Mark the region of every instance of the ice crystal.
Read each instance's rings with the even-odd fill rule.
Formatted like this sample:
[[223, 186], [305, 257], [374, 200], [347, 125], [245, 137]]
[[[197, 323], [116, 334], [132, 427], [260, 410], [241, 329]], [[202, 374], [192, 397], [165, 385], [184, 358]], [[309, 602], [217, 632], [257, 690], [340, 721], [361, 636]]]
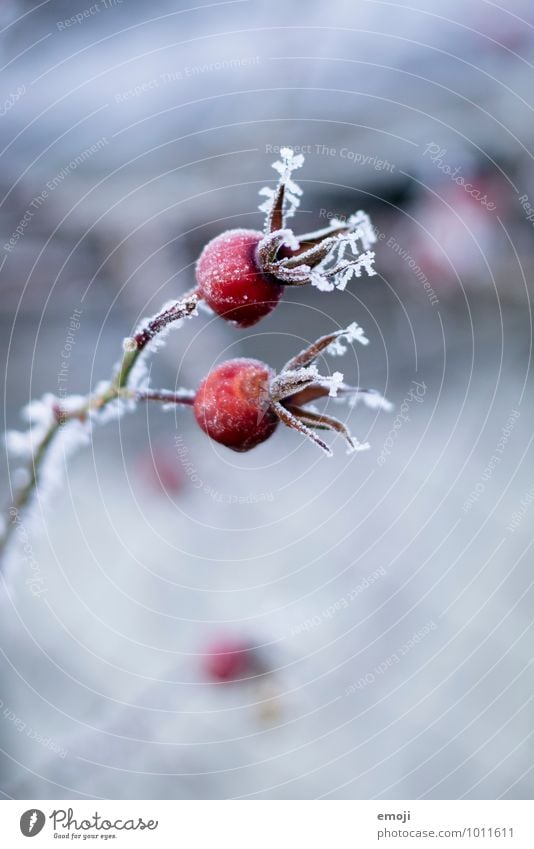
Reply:
[[40, 443], [57, 420], [58, 399], [48, 392], [42, 398], [33, 400], [22, 409], [21, 416], [29, 425], [26, 431], [19, 431], [13, 430], [6, 432], [5, 437], [6, 447], [11, 456], [28, 459], [32, 458]]
[[369, 344], [369, 340], [365, 335], [364, 330], [354, 321], [330, 343], [325, 352], [333, 356], [341, 356], [345, 354], [347, 350], [347, 343], [350, 344], [355, 341], [365, 346]]
[[35, 467], [38, 453], [51, 432], [57, 431], [53, 440], [48, 447], [45, 458], [40, 462], [35, 488], [40, 498], [49, 495], [61, 484], [63, 468], [67, 459], [81, 446], [87, 443], [90, 436], [91, 426], [90, 422], [76, 419], [63, 420], [62, 416], [75, 414], [77, 410], [83, 411], [86, 399], [80, 396], [67, 396], [61, 399], [51, 394], [46, 394], [42, 398], [31, 401], [22, 411], [22, 417], [28, 421], [27, 431], [8, 431], [5, 436], [7, 448], [11, 456], [23, 458], [27, 461], [28, 467], [24, 469], [18, 468], [13, 472], [13, 482], [16, 487], [23, 488], [31, 482], [32, 471]]
[[122, 346], [124, 352], [134, 352], [137, 348], [137, 343], [133, 337], [124, 337]]
[[[373, 265], [376, 253], [368, 250], [360, 254], [355, 240], [350, 237], [354, 234], [338, 235], [336, 243], [321, 262], [314, 268], [309, 276], [311, 284], [322, 291], [331, 291], [335, 289], [343, 291], [352, 277], [361, 277], [362, 269], [370, 276], [376, 275]], [[349, 258], [345, 257], [349, 250]]]
[[347, 387], [347, 394], [349, 406], [354, 407], [360, 402], [369, 408], [375, 410], [382, 410], [389, 413], [393, 408], [395, 406], [377, 390], [364, 390], [351, 392], [350, 387]]
[[280, 175], [280, 179], [276, 189], [264, 187], [260, 190], [259, 194], [267, 199], [259, 205], [259, 210], [266, 213], [269, 224], [277, 201], [283, 191], [283, 219], [292, 218], [300, 203], [300, 198], [302, 194], [302, 190], [292, 178], [293, 171], [301, 167], [304, 162], [304, 157], [300, 154], [296, 155], [290, 147], [283, 147], [280, 151], [281, 159], [271, 165]]
[[370, 450], [370, 443], [367, 442], [363, 443], [359, 442], [353, 435], [351, 438], [353, 444], [349, 444], [347, 448], [347, 454], [351, 454], [363, 451]]
[[343, 374], [340, 372], [335, 372], [325, 380], [328, 382], [329, 388], [329, 397], [336, 397], [339, 389], [343, 383]]

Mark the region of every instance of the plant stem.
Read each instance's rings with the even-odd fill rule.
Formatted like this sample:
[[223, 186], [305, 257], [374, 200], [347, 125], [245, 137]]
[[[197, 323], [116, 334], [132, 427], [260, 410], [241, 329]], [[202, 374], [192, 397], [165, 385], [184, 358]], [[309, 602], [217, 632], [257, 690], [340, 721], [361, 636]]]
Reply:
[[182, 299], [173, 303], [138, 328], [133, 336], [125, 341], [124, 346], [125, 350], [116, 372], [106, 389], [100, 394], [90, 394], [79, 407], [73, 410], [62, 408], [59, 399], [54, 411], [55, 419], [42, 437], [35, 449], [27, 467], [28, 481], [14, 494], [3, 529], [0, 533], [0, 556], [3, 552], [20, 520], [19, 515], [28, 505], [38, 486], [43, 464], [50, 446], [62, 427], [72, 420], [85, 421], [91, 412], [102, 409], [117, 398], [128, 398], [138, 400], [153, 400], [168, 403], [193, 404], [193, 399], [190, 394], [183, 391], [174, 393], [166, 390], [128, 390], [127, 385], [133, 369], [143, 351], [156, 335], [173, 323], [192, 314], [199, 300], [198, 290], [193, 290]]

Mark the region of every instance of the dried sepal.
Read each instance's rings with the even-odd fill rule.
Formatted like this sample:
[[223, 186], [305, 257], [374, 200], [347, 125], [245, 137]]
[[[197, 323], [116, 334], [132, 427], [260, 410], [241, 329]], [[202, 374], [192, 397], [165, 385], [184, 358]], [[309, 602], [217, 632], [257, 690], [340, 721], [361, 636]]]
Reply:
[[315, 411], [303, 409], [299, 407], [287, 404], [287, 409], [303, 423], [309, 427], [337, 432], [342, 435], [348, 444], [351, 451], [356, 450], [357, 442], [352, 436], [345, 424], [333, 417], [317, 413]]
[[271, 267], [277, 267], [276, 257], [280, 248], [284, 246], [293, 249], [298, 249], [299, 243], [290, 229], [277, 229], [264, 237], [258, 244], [258, 257], [260, 265], [264, 271], [269, 272]]
[[299, 418], [286, 407], [277, 401], [273, 401], [272, 406], [274, 411], [280, 420], [288, 427], [295, 430], [301, 434], [308, 438], [324, 451], [327, 456], [332, 456], [332, 451], [326, 443], [322, 440]]
[[271, 382], [270, 387], [271, 397], [277, 400], [283, 400], [294, 395], [304, 388], [315, 384], [321, 378], [316, 365], [311, 366], [298, 368], [290, 370], [285, 367], [281, 373], [275, 376]]
[[325, 353], [341, 355], [346, 352], [348, 344], [356, 341], [364, 345], [369, 344], [363, 329], [354, 321], [347, 328], [333, 332], [321, 337], [289, 361], [280, 373], [270, 380], [270, 392], [272, 408], [281, 421], [305, 435], [325, 450], [325, 444], [313, 431], [317, 429], [333, 431], [342, 435], [348, 445], [349, 453], [369, 449], [368, 443], [360, 443], [350, 432], [344, 423], [333, 417], [306, 406], [322, 398], [331, 397], [337, 400], [349, 399], [352, 403], [361, 398], [369, 406], [375, 409], [381, 408], [385, 410], [392, 409], [390, 404], [378, 391], [356, 387], [350, 387], [344, 383], [343, 374], [337, 371], [329, 375], [320, 374], [315, 361], [320, 354]]
[[296, 155], [290, 147], [283, 147], [280, 151], [281, 159], [273, 163], [272, 167], [281, 175], [276, 188], [264, 187], [260, 190], [260, 195], [267, 198], [259, 207], [260, 211], [265, 212], [266, 216], [264, 231], [266, 235], [283, 228], [287, 219], [293, 216], [300, 202], [302, 191], [292, 178], [293, 171], [301, 167], [305, 159], [301, 154]]
[[369, 341], [363, 330], [356, 322], [353, 322], [346, 328], [334, 331], [321, 337], [285, 364], [283, 371], [293, 371], [298, 368], [308, 366], [314, 362], [320, 354], [324, 352], [335, 355], [341, 355], [345, 353], [347, 349], [343, 344], [343, 340], [349, 344], [356, 340], [363, 345], [367, 345]]

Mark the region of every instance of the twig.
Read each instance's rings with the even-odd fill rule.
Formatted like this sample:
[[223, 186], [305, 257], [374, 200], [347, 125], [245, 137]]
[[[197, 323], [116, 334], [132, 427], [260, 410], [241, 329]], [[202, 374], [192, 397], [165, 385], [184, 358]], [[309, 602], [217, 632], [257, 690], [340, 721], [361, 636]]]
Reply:
[[90, 415], [103, 409], [114, 400], [122, 399], [143, 400], [154, 400], [166, 403], [192, 404], [194, 399], [184, 390], [172, 393], [165, 390], [128, 390], [128, 382], [139, 357], [154, 338], [171, 324], [191, 315], [195, 311], [199, 298], [197, 291], [193, 290], [182, 299], [166, 307], [157, 315], [141, 324], [132, 337], [125, 340], [123, 355], [115, 374], [107, 387], [99, 393], [90, 394], [80, 405], [72, 409], [62, 406], [59, 398], [53, 409], [55, 419], [44, 432], [40, 440], [34, 448], [27, 468], [28, 480], [13, 496], [0, 537], [0, 555], [4, 551], [19, 521], [19, 514], [28, 506], [39, 483], [43, 465], [49, 449], [55, 438], [63, 427], [71, 421], [85, 422]]

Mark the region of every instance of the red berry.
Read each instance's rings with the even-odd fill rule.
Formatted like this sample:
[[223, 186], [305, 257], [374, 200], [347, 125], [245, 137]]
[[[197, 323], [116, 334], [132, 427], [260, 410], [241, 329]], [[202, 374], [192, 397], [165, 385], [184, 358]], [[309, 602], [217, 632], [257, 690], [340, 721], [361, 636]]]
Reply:
[[245, 642], [239, 639], [225, 637], [216, 641], [209, 647], [204, 659], [204, 668], [208, 677], [216, 681], [225, 681], [234, 680], [253, 671], [254, 665], [251, 647]]
[[257, 255], [258, 245], [264, 235], [258, 231], [241, 229], [227, 231], [215, 238], [206, 245], [197, 263], [196, 274], [200, 294], [207, 304], [219, 315], [243, 328], [250, 327], [274, 309], [282, 294], [283, 288], [273, 275], [262, 272]]
[[247, 451], [267, 439], [274, 431], [278, 423], [278, 418], [270, 406], [269, 382], [274, 375], [273, 370], [263, 363], [253, 359], [234, 359], [219, 365], [203, 380], [196, 394], [194, 405], [194, 411], [196, 419], [201, 428], [214, 440], [236, 451]]
[[137, 461], [137, 467], [144, 489], [148, 487], [154, 491], [161, 491], [173, 495], [177, 494], [183, 489], [185, 478], [176, 451], [161, 447], [155, 447], [148, 451], [144, 452]]

